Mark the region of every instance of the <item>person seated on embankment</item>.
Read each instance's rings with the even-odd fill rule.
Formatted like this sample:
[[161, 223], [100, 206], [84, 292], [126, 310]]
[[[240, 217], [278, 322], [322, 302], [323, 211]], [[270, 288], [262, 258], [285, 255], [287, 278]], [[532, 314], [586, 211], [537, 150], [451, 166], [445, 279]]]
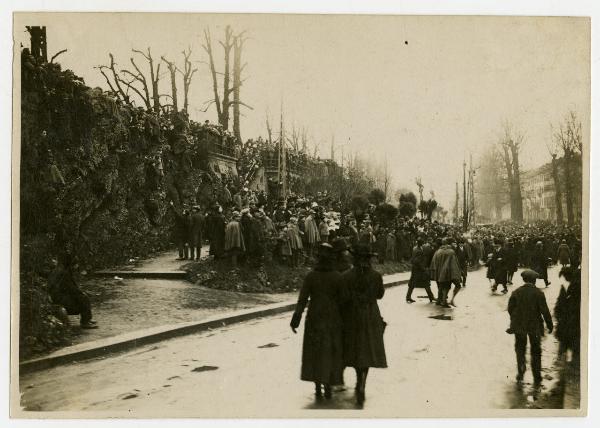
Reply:
[[69, 315], [80, 315], [80, 324], [82, 329], [94, 329], [98, 327], [92, 319], [91, 303], [89, 298], [79, 287], [75, 279], [74, 272], [77, 268], [77, 259], [68, 253], [64, 253], [59, 259], [56, 268], [51, 274], [48, 281], [50, 296], [53, 302], [58, 305], [63, 306]]

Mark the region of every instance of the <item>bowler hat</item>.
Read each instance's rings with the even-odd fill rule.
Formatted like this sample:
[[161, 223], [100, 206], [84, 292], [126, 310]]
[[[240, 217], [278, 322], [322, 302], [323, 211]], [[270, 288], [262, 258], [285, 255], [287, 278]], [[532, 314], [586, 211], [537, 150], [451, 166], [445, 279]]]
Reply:
[[540, 276], [537, 272], [530, 269], [526, 269], [521, 274], [521, 276], [525, 282], [533, 282]]

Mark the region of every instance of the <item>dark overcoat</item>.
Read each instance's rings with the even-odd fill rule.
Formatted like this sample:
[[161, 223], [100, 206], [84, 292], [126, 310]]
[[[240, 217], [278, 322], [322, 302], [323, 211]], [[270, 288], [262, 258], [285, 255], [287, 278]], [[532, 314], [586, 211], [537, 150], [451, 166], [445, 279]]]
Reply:
[[531, 261], [531, 266], [534, 271], [538, 273], [540, 279], [547, 280], [548, 278], [547, 268], [549, 263], [548, 258], [544, 251], [541, 249], [536, 249], [532, 256]]
[[499, 249], [494, 251], [491, 262], [491, 273], [492, 277], [497, 285], [501, 284], [506, 286], [507, 282], [508, 269], [507, 266], [507, 256], [506, 252], [504, 248]]
[[415, 246], [412, 253], [411, 264], [411, 274], [409, 282], [409, 286], [416, 288], [424, 288], [430, 286], [430, 276], [429, 265], [426, 254], [422, 246]]
[[222, 256], [224, 252], [225, 238], [225, 217], [220, 213], [211, 213], [207, 219], [207, 224], [206, 226], [210, 243], [210, 248], [209, 252], [216, 257]]
[[504, 249], [505, 253], [506, 261], [507, 272], [512, 273], [516, 272], [518, 267], [518, 257], [517, 250], [513, 247], [515, 246], [507, 245]]
[[362, 272], [356, 266], [342, 274], [341, 287], [344, 348], [344, 366], [363, 368], [372, 367], [383, 368], [387, 367], [386, 357], [383, 336], [385, 324], [379, 310], [377, 300], [382, 298], [384, 294], [382, 275], [370, 268]]
[[565, 265], [570, 264], [570, 249], [568, 245], [566, 244], [560, 244], [558, 247], [558, 253], [557, 258], [560, 264]]
[[514, 290], [509, 299], [508, 308], [511, 321], [510, 326], [515, 334], [533, 334], [539, 336], [544, 335], [544, 322], [549, 329], [552, 325], [552, 320], [548, 306], [543, 292], [530, 283], [525, 283], [524, 285]]
[[306, 306], [308, 307], [305, 323], [302, 356], [301, 379], [307, 381], [332, 385], [337, 385], [343, 383], [342, 376], [343, 368], [342, 321], [339, 310], [340, 274], [331, 267], [317, 267], [307, 275], [300, 292], [294, 315], [299, 320]]
[[202, 234], [204, 227], [205, 217], [201, 212], [197, 212], [191, 215], [191, 236], [190, 243], [193, 247], [202, 245]]

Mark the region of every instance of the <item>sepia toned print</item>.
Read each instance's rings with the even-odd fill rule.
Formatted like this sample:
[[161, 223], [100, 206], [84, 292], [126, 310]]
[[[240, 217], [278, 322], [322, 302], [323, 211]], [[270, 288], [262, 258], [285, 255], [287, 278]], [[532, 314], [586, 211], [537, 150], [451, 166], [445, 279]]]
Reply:
[[534, 17], [119, 13], [15, 13], [14, 18], [14, 118], [13, 198], [12, 416], [29, 418], [182, 417], [212, 418], [293, 417], [418, 417], [581, 416], [587, 413], [588, 238], [590, 93], [590, 22], [588, 18]]

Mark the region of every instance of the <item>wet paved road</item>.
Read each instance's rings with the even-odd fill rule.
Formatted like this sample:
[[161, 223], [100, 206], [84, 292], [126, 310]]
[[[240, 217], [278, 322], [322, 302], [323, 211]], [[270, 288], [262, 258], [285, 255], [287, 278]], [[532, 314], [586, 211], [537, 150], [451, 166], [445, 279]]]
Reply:
[[[551, 335], [543, 340], [544, 381], [541, 389], [533, 389], [529, 371], [522, 388], [516, 387], [513, 337], [503, 331], [509, 326], [506, 310], [508, 295], [492, 295], [482, 269], [470, 274], [468, 288], [457, 297], [458, 309], [441, 309], [421, 298], [413, 305], [404, 302], [405, 286], [388, 289], [381, 305], [382, 313], [388, 324], [385, 337], [389, 369], [371, 369], [367, 385], [367, 400], [362, 410], [356, 410], [353, 394], [354, 374], [352, 369], [346, 369], [347, 391], [337, 393], [332, 401], [314, 401], [312, 384], [298, 380], [302, 334], [293, 335], [288, 326], [290, 314], [261, 319], [200, 334], [171, 340], [123, 354], [64, 366], [26, 375], [21, 378], [22, 404], [27, 410], [64, 411], [104, 411], [119, 415], [140, 416], [144, 415], [216, 417], [253, 416], [289, 416], [328, 417], [327, 411], [317, 412], [311, 409], [347, 409], [349, 416], [407, 416], [466, 415], [475, 410], [489, 410], [493, 416], [494, 409], [560, 407], [562, 400], [553, 394], [559, 377], [553, 367], [557, 344]], [[550, 273], [552, 284], [545, 292], [551, 310], [559, 291], [558, 269], [553, 268]], [[449, 315], [451, 320], [429, 318], [437, 315]], [[416, 290], [414, 297], [424, 294]]]

